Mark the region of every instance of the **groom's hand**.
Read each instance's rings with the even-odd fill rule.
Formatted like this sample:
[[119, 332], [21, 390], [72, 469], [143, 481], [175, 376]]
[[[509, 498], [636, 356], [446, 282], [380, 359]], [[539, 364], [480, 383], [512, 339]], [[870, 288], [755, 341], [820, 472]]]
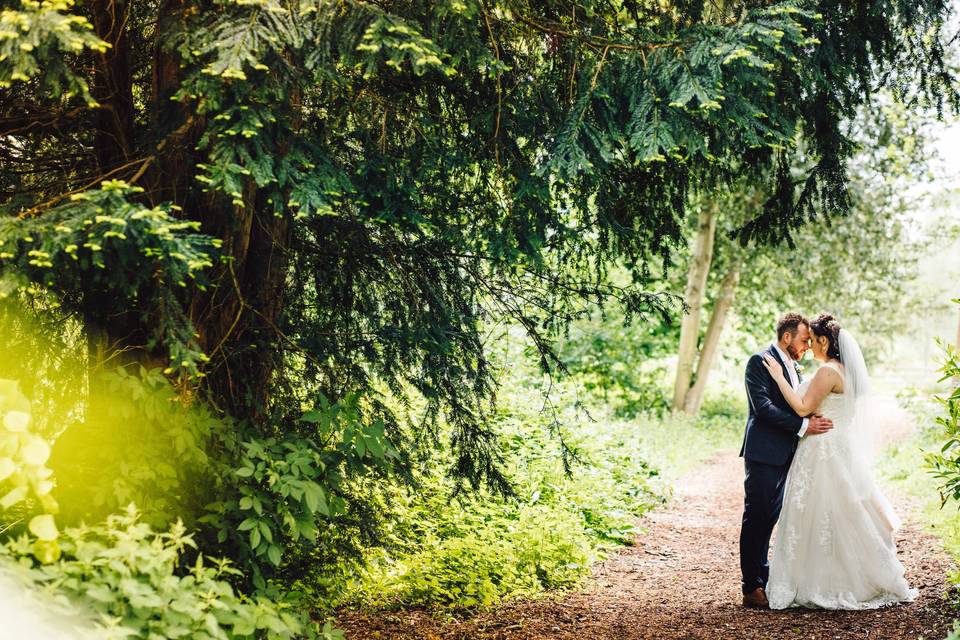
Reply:
[[810, 417], [807, 429], [804, 435], [817, 435], [825, 433], [829, 431], [833, 428], [833, 424], [831, 420], [826, 418], [819, 414], [815, 414]]

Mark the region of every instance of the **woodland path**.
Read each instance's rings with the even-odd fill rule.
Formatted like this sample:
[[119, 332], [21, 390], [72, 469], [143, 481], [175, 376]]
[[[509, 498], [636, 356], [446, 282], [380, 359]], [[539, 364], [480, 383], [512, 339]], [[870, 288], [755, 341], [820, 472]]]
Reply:
[[676, 483], [676, 494], [668, 506], [645, 516], [635, 546], [624, 548], [597, 565], [584, 589], [533, 601], [515, 601], [463, 620], [441, 621], [417, 610], [371, 615], [349, 613], [338, 620], [350, 640], [470, 640], [611, 639], [801, 639], [867, 638], [943, 640], [950, 618], [943, 597], [949, 587], [944, 575], [954, 567], [936, 538], [923, 530], [911, 513], [911, 504], [888, 492], [905, 523], [898, 535], [899, 555], [906, 567], [909, 582], [921, 591], [916, 603], [866, 612], [763, 611], [745, 610], [740, 606], [738, 539], [742, 500], [742, 462], [733, 451], [713, 456], [695, 472]]

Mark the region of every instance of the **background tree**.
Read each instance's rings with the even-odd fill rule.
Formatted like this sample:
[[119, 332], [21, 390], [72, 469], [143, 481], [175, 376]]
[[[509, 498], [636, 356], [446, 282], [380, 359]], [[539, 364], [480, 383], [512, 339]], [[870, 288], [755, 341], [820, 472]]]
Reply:
[[[918, 196], [910, 197], [906, 184], [925, 171], [927, 156], [922, 120], [912, 119], [903, 107], [888, 100], [879, 100], [851, 122], [851, 138], [859, 143], [851, 174], [851, 211], [842, 218], [811, 221], [802, 232], [794, 234], [789, 245], [769, 246], [753, 243], [745, 248], [731, 238], [744, 221], [753, 217], [765, 198], [762, 191], [748, 185], [716, 195], [709, 207], [719, 228], [712, 255], [717, 257], [704, 266], [698, 256], [704, 255], [700, 247], [705, 232], [699, 224], [687, 272], [688, 286], [685, 302], [690, 309], [712, 307], [704, 331], [702, 322], [692, 323], [687, 315], [681, 328], [673, 408], [691, 413], [698, 413], [716, 353], [731, 308], [742, 326], [741, 332], [761, 341], [769, 337], [773, 319], [785, 309], [800, 309], [809, 314], [828, 309], [852, 328], [861, 331], [865, 348], [878, 352], [896, 332], [904, 329], [911, 315], [911, 285], [921, 247], [911, 233], [908, 216]], [[705, 283], [691, 294], [689, 283], [694, 273]], [[706, 270], [714, 292], [712, 304], [708, 303]]]

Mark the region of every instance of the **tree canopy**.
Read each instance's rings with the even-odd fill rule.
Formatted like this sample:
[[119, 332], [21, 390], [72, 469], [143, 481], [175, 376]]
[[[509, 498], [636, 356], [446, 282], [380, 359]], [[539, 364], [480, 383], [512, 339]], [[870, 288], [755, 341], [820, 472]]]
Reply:
[[[722, 2], [648, 0], [528, 2], [523, 0], [362, 1], [294, 0], [89, 0], [19, 1], [0, 13], [0, 270], [16, 283], [15, 298], [54, 293], [64, 315], [82, 321], [92, 368], [135, 362], [159, 367], [222, 411], [271, 431], [297, 432], [303, 406], [360, 392], [362, 412], [382, 419], [395, 437], [400, 427], [377, 390], [426, 399], [425, 427], [445, 414], [457, 452], [452, 469], [462, 478], [505, 486], [494, 460], [486, 417], [497, 390], [484, 351], [483, 323], [505, 317], [522, 325], [540, 352], [544, 369], [559, 365], [550, 338], [593, 304], [616, 299], [633, 315], [661, 310], [672, 301], [648, 291], [650, 259], [668, 254], [681, 238], [689, 196], [752, 176], [772, 193], [759, 214], [739, 228], [741, 240], [779, 241], [812, 216], [842, 216], [849, 208], [847, 164], [853, 148], [841, 125], [880, 86], [940, 110], [959, 104], [942, 48], [945, 0]], [[630, 286], [613, 285], [607, 268], [625, 263], [633, 276]]]

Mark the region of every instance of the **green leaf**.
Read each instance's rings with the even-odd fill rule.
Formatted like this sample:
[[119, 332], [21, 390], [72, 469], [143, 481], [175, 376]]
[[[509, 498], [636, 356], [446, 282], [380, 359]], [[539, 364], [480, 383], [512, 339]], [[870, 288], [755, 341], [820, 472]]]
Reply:
[[273, 541], [273, 537], [271, 528], [265, 520], [259, 520], [259, 529], [262, 535], [267, 541], [271, 542]]
[[379, 459], [383, 459], [385, 454], [385, 447], [378, 438], [368, 436], [366, 439], [367, 448], [373, 456]]
[[301, 419], [302, 421], [310, 423], [316, 423], [320, 422], [323, 418], [323, 414], [319, 411], [314, 409], [304, 413]]
[[275, 566], [280, 566], [281, 560], [281, 549], [276, 545], [270, 545], [267, 551], [267, 556], [271, 563]]
[[29, 530], [39, 539], [43, 541], [55, 541], [59, 536], [59, 532], [55, 523], [53, 515], [47, 514], [39, 515], [32, 518], [29, 524]]
[[330, 516], [330, 511], [327, 502], [324, 490], [315, 482], [308, 481], [304, 485], [304, 499], [310, 511], [314, 513], [320, 513], [326, 516]]

